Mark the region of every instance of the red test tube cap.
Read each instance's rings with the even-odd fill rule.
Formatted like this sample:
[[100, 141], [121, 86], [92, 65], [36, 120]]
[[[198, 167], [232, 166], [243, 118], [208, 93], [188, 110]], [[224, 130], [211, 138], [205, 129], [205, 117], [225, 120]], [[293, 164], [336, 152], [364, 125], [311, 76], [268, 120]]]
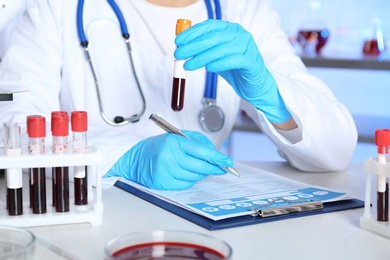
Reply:
[[[67, 116], [68, 115], [66, 111], [52, 111], [51, 114], [51, 118], [52, 118], [57, 115], [62, 115], [60, 114], [65, 115]], [[53, 129], [53, 119], [51, 122], [51, 129]]]
[[73, 111], [71, 114], [71, 127], [73, 132], [86, 132], [87, 130], [87, 112], [85, 111]]
[[52, 120], [51, 124], [52, 128], [52, 135], [55, 136], [68, 136], [69, 132], [69, 118], [67, 114], [68, 113], [59, 113], [53, 114], [52, 112]]
[[377, 129], [375, 132], [375, 143], [378, 149], [378, 153], [382, 154], [386, 154], [388, 153], [388, 149], [390, 145], [390, 130], [388, 129]]
[[29, 115], [31, 116], [27, 116], [27, 132], [29, 137], [32, 138], [42, 138], [46, 136], [46, 122], [45, 117], [38, 115]]

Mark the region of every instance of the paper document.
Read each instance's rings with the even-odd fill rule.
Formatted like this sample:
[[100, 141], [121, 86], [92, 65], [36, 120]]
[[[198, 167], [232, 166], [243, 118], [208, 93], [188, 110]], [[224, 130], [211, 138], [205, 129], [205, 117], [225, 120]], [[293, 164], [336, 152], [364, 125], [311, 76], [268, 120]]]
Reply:
[[193, 187], [186, 190], [174, 191], [163, 191], [150, 189], [133, 182], [121, 179], [119, 180], [136, 188], [163, 200], [213, 220], [217, 220], [252, 214], [254, 213], [253, 208], [268, 204], [275, 199], [283, 199], [288, 200], [288, 202], [280, 200], [272, 204], [270, 207], [278, 207], [290, 205], [294, 202], [313, 200], [318, 200], [325, 202], [347, 199], [347, 193], [337, 191], [292, 180], [267, 171], [239, 164], [236, 164], [235, 167], [243, 177], [238, 177], [232, 174], [228, 174], [217, 176], [210, 176], [203, 180], [196, 183]]

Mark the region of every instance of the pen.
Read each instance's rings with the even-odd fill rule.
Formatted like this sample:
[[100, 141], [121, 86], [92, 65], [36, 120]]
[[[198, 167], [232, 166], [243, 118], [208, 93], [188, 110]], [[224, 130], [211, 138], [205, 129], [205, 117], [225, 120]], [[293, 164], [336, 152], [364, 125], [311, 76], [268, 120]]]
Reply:
[[[167, 132], [170, 133], [176, 134], [187, 138], [190, 139], [190, 138], [178, 129], [172, 125], [162, 118], [154, 114], [151, 114], [149, 118], [149, 119], [153, 121], [161, 128]], [[228, 167], [218, 166], [225, 171], [233, 174], [239, 177], [241, 177], [240, 173], [232, 167]]]

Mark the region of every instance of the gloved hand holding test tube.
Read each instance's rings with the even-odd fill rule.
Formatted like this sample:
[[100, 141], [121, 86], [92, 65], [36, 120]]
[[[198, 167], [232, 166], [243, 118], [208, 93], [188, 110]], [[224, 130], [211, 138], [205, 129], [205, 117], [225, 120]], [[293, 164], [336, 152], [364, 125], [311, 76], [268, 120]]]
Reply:
[[[191, 138], [186, 135], [178, 129], [172, 125], [162, 118], [154, 114], [151, 114], [149, 118], [149, 119], [153, 121], [160, 127], [169, 133], [177, 134], [178, 135], [191, 139]], [[241, 177], [241, 176], [237, 170], [236, 170], [232, 167], [226, 167], [220, 166], [220, 168], [227, 172], [231, 173], [239, 177]]]

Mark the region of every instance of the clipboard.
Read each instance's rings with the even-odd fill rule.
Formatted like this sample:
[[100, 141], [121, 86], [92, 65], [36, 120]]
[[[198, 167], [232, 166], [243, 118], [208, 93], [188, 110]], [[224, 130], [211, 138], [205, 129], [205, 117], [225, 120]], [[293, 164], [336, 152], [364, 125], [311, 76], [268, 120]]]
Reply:
[[[308, 201], [301, 203], [292, 205], [291, 207], [283, 208], [275, 207], [265, 210], [267, 208], [258, 208], [248, 215], [214, 221], [206, 217], [204, 217], [180, 207], [160, 199], [152, 195], [138, 189], [119, 180], [113, 185], [119, 188], [151, 203], [191, 222], [211, 231], [226, 229], [237, 227], [264, 223], [283, 220], [287, 219], [314, 215], [364, 207], [364, 201], [356, 199], [350, 199], [324, 203], [313, 201]], [[278, 214], [269, 214], [268, 210], [272, 210], [280, 210], [284, 212]]]

